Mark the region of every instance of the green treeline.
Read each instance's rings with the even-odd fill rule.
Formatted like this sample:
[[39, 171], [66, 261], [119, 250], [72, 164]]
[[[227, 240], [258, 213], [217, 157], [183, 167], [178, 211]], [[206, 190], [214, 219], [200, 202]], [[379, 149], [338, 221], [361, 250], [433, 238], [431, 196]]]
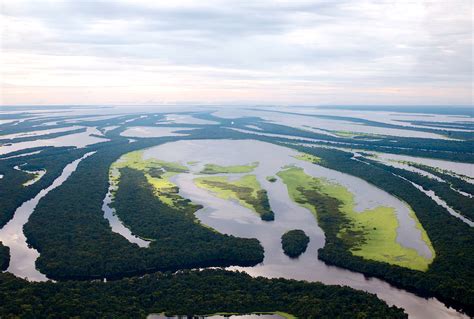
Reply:
[[282, 235], [281, 240], [283, 250], [285, 254], [292, 258], [297, 257], [306, 251], [308, 244], [310, 240], [303, 230], [291, 230]]
[[170, 206], [160, 201], [159, 197], [153, 193], [153, 187], [147, 180], [143, 171], [132, 169], [126, 167], [119, 170], [121, 175], [114, 203], [117, 215], [130, 229], [133, 233], [145, 238], [152, 240], [149, 251], [166, 255], [166, 259], [185, 259], [174, 267], [177, 269], [189, 267], [193, 265], [208, 264], [219, 266], [223, 265], [238, 264], [242, 259], [253, 264], [260, 262], [263, 258], [263, 251], [257, 239], [243, 239], [221, 234], [199, 223], [194, 214], [201, 206], [196, 205], [187, 200], [181, 200], [179, 207]]
[[0, 242], [0, 271], [3, 271], [7, 269], [9, 265], [10, 256], [9, 253], [9, 247], [3, 245], [1, 241]]
[[[190, 221], [182, 211], [173, 221], [170, 211], [161, 210], [159, 201], [153, 201], [150, 209], [137, 202], [120, 207], [120, 214], [127, 214], [129, 219], [126, 223], [138, 234], [152, 234], [158, 238], [147, 248], [140, 248], [112, 231], [100, 208], [108, 187], [110, 165], [125, 153], [180, 139], [216, 138], [249, 138], [249, 135], [222, 128], [231, 125], [245, 129], [244, 125], [257, 125], [267, 132], [325, 139], [321, 144], [337, 141], [362, 149], [470, 162], [474, 161], [471, 144], [464, 142], [391, 137], [376, 142], [336, 138], [263, 122], [257, 118], [219, 119], [205, 113], [198, 117], [217, 119], [222, 126], [204, 126], [188, 137], [138, 139], [132, 144], [118, 135], [125, 125], [106, 134], [112, 141], [82, 149], [51, 148], [43, 159], [37, 155], [0, 161], [0, 173], [6, 176], [0, 180], [0, 225], [4, 225], [11, 217], [16, 208], [52, 182], [66, 164], [95, 149], [97, 153], [81, 161], [76, 172], [62, 185], [43, 198], [25, 226], [25, 233], [30, 244], [41, 252], [36, 267], [53, 279], [72, 279], [115, 278], [150, 273], [156, 270], [173, 270], [187, 267], [236, 265], [254, 265], [262, 260], [263, 253], [258, 241], [215, 234], [221, 246], [211, 250], [203, 243], [186, 242], [186, 247], [180, 246], [186, 238], [206, 238], [204, 232], [193, 228], [192, 235], [182, 232], [159, 234], [136, 218], [138, 210], [153, 224], [160, 222], [151, 212], [167, 217], [162, 221], [179, 228]], [[216, 311], [237, 312], [270, 311], [281, 310], [303, 318], [310, 317], [404, 317], [398, 309], [389, 309], [373, 296], [350, 289], [280, 280], [257, 279], [218, 271], [208, 271], [198, 274], [185, 271], [177, 275], [153, 275], [123, 279], [105, 284], [97, 281], [88, 282], [28, 283], [7, 274], [0, 274], [0, 317], [39, 317], [43, 314], [57, 314], [58, 318], [78, 316], [87, 317], [144, 317], [148, 313], [166, 311], [183, 314], [211, 313]], [[285, 145], [321, 158], [320, 165], [359, 177], [405, 201], [413, 208], [431, 240], [436, 252], [436, 258], [425, 273], [360, 258], [347, 251], [337, 236], [341, 220], [326, 220], [326, 246], [319, 251], [319, 258], [328, 263], [381, 278], [393, 284], [425, 296], [436, 296], [448, 304], [474, 314], [474, 255], [469, 247], [474, 247], [474, 230], [453, 217], [408, 182], [392, 174], [391, 168], [384, 165], [377, 166], [352, 160], [352, 153], [321, 148]], [[47, 174], [36, 183], [26, 188], [22, 186], [26, 176], [11, 168], [24, 162], [46, 170]], [[30, 122], [21, 122], [17, 126], [7, 125], [4, 134], [32, 130]], [[118, 124], [124, 118], [90, 121], [88, 125], [102, 126]], [[252, 135], [253, 139], [279, 144], [293, 140]], [[126, 123], [128, 125], [147, 125], [156, 122], [156, 115]], [[232, 252], [233, 261], [215, 259], [215, 254], [224, 248]], [[127, 183], [136, 183], [142, 178], [131, 171]], [[140, 198], [149, 201], [145, 189], [134, 187]], [[6, 247], [0, 246], [0, 261], [4, 264]], [[69, 126], [58, 122], [57, 127]], [[202, 227], [193, 221], [193, 227]]]
[[415, 271], [374, 261], [366, 260], [353, 255], [345, 249], [342, 239], [337, 236], [343, 221], [336, 219], [322, 220], [322, 227], [325, 231], [326, 239], [325, 247], [318, 251], [319, 258], [330, 264], [336, 265], [369, 275], [381, 278], [393, 284], [422, 295], [435, 296], [451, 306], [461, 308], [471, 314], [474, 313], [474, 255], [469, 247], [474, 247], [474, 230], [463, 222], [452, 216], [444, 209], [407, 181], [392, 174], [391, 167], [383, 165], [377, 166], [352, 160], [352, 153], [335, 150], [291, 145], [290, 147], [322, 158], [321, 165], [361, 178], [405, 201], [408, 205], [412, 207], [431, 240], [437, 256], [426, 272]]
[[[8, 159], [0, 160], [0, 174], [5, 175], [0, 180], [0, 226], [5, 225], [13, 216], [16, 209], [24, 202], [34, 197], [43, 189], [50, 185], [55, 179], [61, 175], [62, 171], [67, 164], [79, 158], [85, 153], [85, 149], [57, 148], [46, 148], [38, 154]], [[14, 166], [23, 164], [28, 163], [21, 169], [32, 170], [46, 169], [46, 173], [42, 178], [35, 183], [29, 186], [23, 186], [24, 183], [31, 179], [31, 175], [21, 170], [15, 170]]]
[[[159, 197], [154, 194], [153, 187], [147, 180], [144, 172], [126, 167], [120, 169], [120, 177], [118, 190], [116, 192], [113, 204], [117, 215], [124, 224], [135, 234], [141, 237], [159, 241], [164, 240], [178, 240], [182, 238], [176, 238], [176, 233], [185, 232], [188, 236], [193, 232], [197, 232], [195, 240], [201, 236], [214, 235], [218, 234], [198, 224], [194, 214], [201, 206], [193, 204], [188, 200], [181, 199], [178, 207], [168, 205], [162, 202]], [[185, 235], [182, 239], [186, 240]]]
[[[395, 129], [417, 131], [430, 133], [437, 134], [443, 136], [447, 136], [451, 138], [465, 140], [474, 140], [474, 133], [470, 132], [455, 131], [443, 130], [426, 127], [425, 128], [419, 127], [406, 127], [406, 126], [387, 123], [370, 120], [361, 118], [345, 116], [326, 115], [314, 114], [305, 114], [288, 112], [276, 111], [269, 111], [271, 112], [289, 114], [300, 116], [311, 117], [333, 120], [340, 121], [346, 121], [368, 126]], [[408, 139], [402, 137], [403, 140]], [[414, 139], [409, 137], [409, 139]]]
[[409, 162], [409, 165], [413, 166], [420, 169], [439, 177], [451, 185], [454, 189], [474, 195], [474, 184], [468, 182], [458, 177], [456, 177], [444, 171], [428, 166], [416, 163]]
[[[453, 129], [463, 129], [470, 130], [474, 129], [474, 127], [473, 123], [467, 122], [446, 122], [448, 123], [442, 122], [423, 121], [405, 120], [398, 120], [401, 122], [409, 123], [413, 125], [424, 126], [428, 126], [440, 128]], [[468, 133], [470, 132], [465, 132]]]
[[[150, 141], [140, 141], [130, 144], [126, 142], [108, 143], [97, 148], [97, 152], [79, 163], [77, 170], [59, 187], [53, 190], [41, 200], [24, 228], [29, 243], [41, 253], [36, 263], [37, 267], [50, 278], [59, 279], [72, 279], [115, 278], [152, 272], [158, 270], [172, 270], [205, 266], [254, 265], [263, 260], [263, 250], [257, 239], [240, 239], [204, 231], [195, 223], [194, 232], [181, 231], [173, 232], [175, 227], [182, 229], [185, 222], [189, 226], [189, 220], [180, 215], [174, 216], [175, 220], [171, 220], [172, 215], [170, 210], [160, 210], [161, 216], [167, 216], [168, 220], [163, 220], [170, 228], [166, 240], [156, 235], [161, 240], [156, 240], [147, 248], [140, 248], [120, 235], [111, 231], [108, 221], [104, 218], [101, 206], [109, 185], [108, 169], [122, 154], [173, 140], [171, 137]], [[145, 210], [148, 203], [136, 203], [135, 208], [141, 207], [147, 218], [151, 218], [152, 211]], [[151, 201], [153, 210], [161, 209], [157, 202]], [[202, 235], [200, 242], [192, 240]], [[141, 189], [141, 196], [148, 196]], [[138, 195], [139, 191], [135, 188], [133, 193]], [[212, 238], [211, 244], [204, 241]], [[123, 205], [119, 209], [132, 207]], [[136, 232], [143, 232], [144, 227]], [[162, 221], [154, 218], [157, 223]]]
[[408, 318], [400, 308], [389, 307], [374, 295], [340, 286], [327, 286], [323, 284], [281, 279], [253, 278], [246, 274], [221, 270], [205, 270], [203, 271], [183, 271], [176, 274], [155, 274], [104, 283], [99, 281], [87, 282], [72, 281], [53, 283], [30, 283], [7, 274], [0, 274], [0, 317], [9, 318], [144, 318], [151, 313], [161, 313], [183, 315], [204, 315], [218, 312], [237, 313], [268, 312], [283, 311], [302, 318]]
[[408, 170], [388, 166], [369, 159], [363, 160], [374, 166], [379, 167], [405, 178], [412, 182], [421, 186], [426, 190], [431, 190], [442, 199], [446, 201], [447, 204], [462, 215], [474, 221], [474, 198], [467, 197], [452, 189], [449, 183], [436, 180]]
[[[319, 144], [352, 148], [356, 148], [371, 151], [388, 152], [413, 156], [435, 158], [461, 162], [474, 163], [474, 141], [449, 141], [440, 139], [418, 138], [400, 137], [396, 136], [380, 137], [378, 135], [376, 140], [368, 140], [334, 137], [328, 135], [315, 133], [287, 126], [265, 122], [259, 122], [256, 124], [265, 131], [255, 131], [255, 133], [264, 133], [281, 134], [291, 136], [317, 139]], [[285, 140], [294, 143], [298, 139], [270, 138], [267, 140]], [[304, 144], [309, 142], [301, 140]], [[244, 127], [243, 129], [250, 130]]]
[[[0, 144], [5, 143], [15, 143], [31, 141], [35, 141], [45, 139], [50, 139], [68, 135], [73, 134], [82, 133], [86, 131], [86, 128], [78, 128], [80, 129], [76, 129], [67, 131], [52, 133], [47, 133], [43, 135], [37, 135], [24, 137], [20, 137], [12, 139], [2, 139], [0, 135]], [[48, 130], [51, 128], [48, 128], [44, 130]]]

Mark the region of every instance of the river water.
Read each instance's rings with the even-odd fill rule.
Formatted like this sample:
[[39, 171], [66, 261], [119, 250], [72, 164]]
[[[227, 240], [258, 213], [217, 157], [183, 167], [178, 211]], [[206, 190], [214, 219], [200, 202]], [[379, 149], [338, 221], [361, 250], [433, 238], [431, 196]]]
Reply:
[[38, 251], [28, 245], [23, 230], [23, 226], [27, 223], [30, 216], [33, 212], [40, 200], [44, 197], [51, 191], [61, 185], [76, 169], [81, 160], [93, 154], [95, 152], [89, 152], [82, 157], [66, 165], [61, 175], [49, 186], [41, 191], [32, 199], [25, 202], [15, 211], [14, 216], [0, 231], [0, 240], [4, 246], [10, 247], [10, 263], [7, 271], [14, 274], [15, 276], [27, 279], [31, 281], [45, 281], [49, 279], [46, 276], [36, 269], [35, 263], [39, 255]]
[[[416, 248], [422, 254], [427, 254], [426, 247], [410, 216], [404, 213], [405, 204], [392, 196], [359, 179], [312, 164], [295, 159], [291, 156], [296, 154], [293, 150], [266, 143], [248, 140], [231, 141], [227, 140], [200, 140], [196, 141], [180, 141], [161, 145], [144, 151], [144, 158], [157, 158], [163, 160], [185, 163], [191, 159], [200, 163], [191, 167], [192, 173], [178, 174], [171, 180], [179, 186], [182, 196], [205, 207], [195, 214], [201, 222], [223, 233], [246, 238], [258, 238], [265, 250], [264, 262], [254, 267], [230, 267], [231, 270], [242, 270], [253, 276], [262, 276], [270, 278], [281, 277], [300, 280], [317, 281], [327, 284], [339, 284], [374, 293], [389, 304], [404, 308], [411, 318], [461, 318], [465, 317], [435, 299], [425, 299], [400, 289], [396, 288], [381, 280], [373, 278], [367, 279], [361, 274], [325, 264], [317, 258], [317, 250], [325, 245], [325, 236], [311, 212], [294, 203], [289, 197], [286, 187], [279, 179], [274, 183], [268, 182], [265, 177], [276, 174], [282, 166], [293, 163], [305, 169], [306, 173], [319, 177], [324, 177], [342, 184], [354, 193], [357, 209], [361, 210], [381, 205], [393, 207], [397, 209], [397, 217], [401, 224], [399, 231], [404, 231], [407, 236], [398, 241], [403, 245]], [[267, 190], [271, 207], [275, 213], [275, 222], [263, 222], [256, 214], [234, 202], [220, 199], [207, 191], [197, 187], [193, 180], [205, 163], [224, 165], [247, 164], [256, 161], [261, 162], [254, 172], [263, 187]], [[310, 238], [307, 251], [297, 259], [290, 259], [283, 253], [280, 242], [282, 233], [292, 229], [303, 229]]]
[[[284, 317], [277, 314], [247, 314], [245, 315], [232, 315], [231, 318], [234, 319], [284, 319]], [[177, 319], [187, 319], [187, 317], [185, 316], [178, 316], [168, 317], [164, 315], [160, 314], [152, 314], [148, 316], [147, 315], [147, 319], [172, 319], [170, 318]], [[196, 316], [192, 318], [207, 319], [224, 319], [229, 318], [229, 316], [219, 315], [213, 315], [209, 316]]]
[[[139, 237], [134, 235], [122, 222], [115, 213], [115, 209], [112, 207], [113, 197], [114, 192], [117, 190], [117, 184], [109, 181], [109, 188], [107, 193], [103, 201], [102, 209], [104, 213], [104, 217], [108, 220], [112, 231], [121, 235], [126, 238], [129, 242], [133, 243], [143, 248], [147, 248], [149, 246], [150, 242]], [[109, 174], [115, 175], [119, 173], [116, 168], [113, 168]]]

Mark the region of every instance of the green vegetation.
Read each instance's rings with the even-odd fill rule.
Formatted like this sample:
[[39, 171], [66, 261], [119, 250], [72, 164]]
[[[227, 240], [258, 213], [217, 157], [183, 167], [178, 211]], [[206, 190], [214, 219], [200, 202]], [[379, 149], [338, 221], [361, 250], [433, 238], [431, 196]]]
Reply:
[[22, 184], [25, 187], [32, 185], [41, 179], [43, 175], [47, 173], [46, 172], [45, 170], [38, 170], [36, 171], [25, 171], [29, 174], [30, 178], [29, 180]]
[[298, 155], [294, 156], [294, 158], [305, 161], [312, 163], [319, 163], [321, 159], [322, 158], [320, 158], [316, 156], [305, 153], [299, 153]]
[[204, 169], [199, 173], [204, 174], [209, 174], [230, 173], [249, 173], [253, 171], [259, 164], [258, 162], [254, 162], [249, 164], [244, 165], [224, 166], [222, 166], [214, 164], [205, 164], [205, 165]]
[[[374, 145], [379, 145], [386, 144], [391, 140], [396, 139], [400, 144], [404, 144], [407, 146], [411, 146], [425, 140], [427, 149], [431, 149], [435, 150], [443, 148], [456, 148], [458, 152], [462, 153], [466, 151], [465, 147], [470, 145], [472, 148], [472, 141], [474, 137], [474, 133], [470, 132], [452, 131], [442, 130], [430, 128], [410, 127], [409, 129], [413, 131], [418, 131], [431, 133], [455, 139], [464, 140], [466, 141], [452, 141], [446, 142], [445, 140], [437, 139], [404, 137], [396, 136], [385, 136], [381, 135], [376, 137], [384, 137], [379, 140], [373, 142]], [[273, 111], [268, 111], [271, 112], [293, 114], [303, 116], [335, 120], [339, 120], [351, 122], [372, 127], [392, 128], [397, 129], [406, 130], [407, 126], [386, 123], [360, 118], [344, 116], [303, 114], [298, 114], [289, 112]], [[319, 139], [333, 140], [335, 137], [309, 132], [316, 136]], [[268, 130], [269, 125], [275, 125], [267, 122], [257, 123], [263, 130]], [[298, 136], [303, 136], [300, 132]]]
[[[337, 235], [352, 254], [363, 258], [387, 263], [425, 272], [432, 260], [419, 255], [416, 250], [402, 246], [396, 241], [398, 224], [394, 209], [387, 207], [379, 207], [361, 212], [355, 212], [353, 194], [341, 185], [332, 183], [324, 179], [318, 179], [305, 174], [301, 168], [292, 167], [277, 174], [287, 186], [291, 198], [296, 202], [312, 211], [318, 219], [324, 231], [336, 231], [326, 224], [331, 220], [338, 221], [337, 230]], [[431, 243], [427, 240], [426, 244], [431, 248]]]
[[[473, 133], [468, 133], [470, 141], [449, 141], [438, 139], [385, 136], [379, 136], [375, 139], [360, 139], [337, 137], [307, 131], [300, 129], [268, 122], [259, 122], [258, 124], [264, 132], [275, 134], [279, 134], [297, 137], [317, 139], [318, 141], [314, 143], [305, 140], [301, 140], [302, 143], [308, 143], [329, 146], [344, 147], [349, 149], [354, 148], [361, 150], [383, 152], [388, 152], [413, 156], [433, 158], [470, 163], [474, 163], [474, 155], [473, 151], [474, 147]], [[272, 142], [277, 141], [291, 143], [295, 143], [298, 139], [289, 139], [277, 137], [269, 137], [250, 135], [255, 139]], [[428, 130], [429, 132], [442, 135], [446, 134], [446, 131], [438, 130]], [[456, 138], [457, 133], [450, 132], [450, 138]], [[459, 135], [465, 135], [464, 132], [459, 132]], [[239, 139], [245, 134], [240, 134]], [[376, 122], [368, 125], [379, 123]], [[299, 150], [308, 153], [310, 152]]]
[[[176, 255], [175, 251], [179, 251], [179, 256], [185, 256], [187, 265], [191, 260], [195, 264], [218, 264], [222, 262], [230, 263], [237, 262], [234, 257], [243, 254], [238, 247], [243, 247], [244, 239], [238, 239], [232, 236], [223, 235], [207, 227], [200, 225], [193, 213], [202, 207], [192, 203], [188, 200], [182, 199], [179, 208], [170, 207], [154, 195], [152, 187], [147, 181], [143, 172], [125, 167], [121, 171], [121, 177], [114, 204], [118, 216], [133, 232], [143, 238], [153, 239], [150, 248], [168, 256]], [[256, 240], [251, 240], [246, 243], [249, 248], [253, 246], [254, 250], [258, 252], [259, 245]], [[260, 255], [256, 253], [254, 257], [255, 261], [259, 260]]]
[[0, 271], [3, 271], [7, 269], [9, 265], [9, 261], [10, 257], [9, 252], [9, 247], [4, 246], [0, 240]]
[[[73, 134], [81, 133], [86, 131], [86, 128], [81, 128], [73, 130], [60, 132], [43, 134], [44, 135], [38, 135], [19, 137], [12, 139], [5, 139], [4, 136], [0, 136], [0, 145], [6, 143], [16, 143], [46, 139], [50, 139], [68, 135]], [[51, 128], [46, 128], [42, 130], [48, 130]]]
[[339, 224], [346, 222], [332, 219], [325, 220], [326, 226], [321, 226], [325, 230], [326, 238], [326, 246], [318, 251], [318, 257], [327, 263], [335, 265], [384, 279], [392, 284], [424, 296], [435, 296], [450, 306], [462, 309], [472, 316], [474, 312], [474, 255], [467, 247], [474, 247], [474, 229], [452, 216], [409, 182], [393, 174], [393, 167], [381, 164], [374, 165], [369, 159], [362, 159], [366, 163], [352, 160], [353, 153], [336, 150], [332, 149], [291, 145], [296, 150], [313, 154], [322, 158], [320, 165], [359, 177], [390, 193], [404, 201], [412, 208], [427, 234], [436, 253], [436, 257], [427, 271], [422, 272], [366, 259], [353, 255], [338, 236]]
[[109, 167], [125, 153], [173, 140], [173, 138], [163, 138], [158, 140], [140, 141], [130, 144], [126, 141], [108, 144], [99, 148], [95, 154], [81, 161], [76, 171], [59, 187], [53, 190], [41, 200], [24, 228], [29, 244], [36, 248], [41, 254], [36, 263], [37, 267], [51, 279], [71, 279], [118, 278], [148, 273], [158, 270], [174, 270], [199, 267], [239, 265], [248, 266], [257, 264], [263, 260], [263, 250], [257, 239], [243, 239], [218, 233], [195, 222], [190, 206], [182, 210], [176, 209], [160, 200], [155, 194], [143, 171], [125, 167], [121, 169], [121, 176], [115, 200], [116, 212], [134, 232], [146, 238], [153, 238], [149, 248], [140, 248], [120, 235], [111, 231], [108, 221], [104, 219], [101, 206], [109, 185]]
[[[16, 209], [24, 202], [34, 197], [44, 188], [50, 185], [55, 179], [61, 175], [62, 171], [67, 164], [81, 157], [86, 151], [82, 149], [60, 148], [48, 148], [43, 150], [38, 154], [8, 159], [4, 159], [0, 161], [0, 174], [5, 175], [0, 180], [0, 227], [5, 225], [13, 216]], [[46, 170], [45, 175], [35, 183], [25, 187], [24, 185], [31, 180], [31, 174], [21, 170], [16, 170], [12, 167], [22, 164], [21, 168], [27, 170]]]
[[468, 182], [459, 177], [453, 173], [448, 171], [435, 168], [429, 166], [411, 162], [406, 163], [415, 167], [430, 173], [439, 177], [445, 181], [455, 189], [474, 195], [474, 184]]
[[408, 318], [401, 309], [388, 306], [374, 295], [346, 287], [328, 286], [318, 283], [310, 283], [299, 281], [280, 279], [253, 278], [246, 274], [221, 270], [206, 270], [202, 271], [185, 271], [174, 274], [163, 274], [159, 273], [136, 278], [105, 282], [98, 281], [86, 282], [71, 281], [54, 283], [32, 283], [16, 278], [9, 274], [0, 274], [0, 317], [8, 318], [144, 318], [151, 313], [164, 313], [168, 315], [202, 315], [212, 313], [243, 313], [285, 311], [299, 318]]
[[167, 162], [151, 158], [152, 159], [143, 160], [143, 151], [135, 151], [124, 155], [112, 165], [109, 173], [112, 184], [117, 184], [120, 178], [119, 170], [126, 167], [138, 170], [143, 171], [148, 182], [153, 186], [155, 195], [164, 203], [175, 208], [180, 207], [183, 203], [183, 199], [178, 194], [179, 189], [175, 184], [171, 183], [169, 179], [179, 173], [188, 172], [188, 168], [178, 163]]
[[442, 182], [413, 172], [398, 169], [393, 172], [404, 177], [421, 186], [426, 190], [430, 190], [434, 191], [436, 195], [445, 200], [447, 204], [462, 215], [474, 221], [474, 197], [469, 197], [459, 193], [457, 190], [473, 195], [474, 193], [474, 184], [469, 183], [458, 177], [452, 175], [447, 172], [424, 165], [413, 163], [408, 163], [410, 165], [423, 170], [441, 178], [446, 182]]
[[277, 180], [278, 179], [274, 176], [268, 176], [267, 175], [266, 180], [272, 183], [276, 182]]
[[352, 138], [362, 136], [371, 136], [373, 135], [367, 134], [366, 134], [358, 132], [344, 131], [330, 131], [333, 133], [338, 136], [343, 137]]
[[389, 137], [388, 135], [378, 134], [373, 134], [360, 132], [346, 131], [329, 131], [340, 137], [347, 138], [358, 139], [377, 138], [377, 139], [381, 138], [385, 138]]
[[[427, 170], [431, 173], [436, 173], [435, 175], [446, 178], [446, 182], [439, 181], [429, 177], [413, 172], [406, 170], [393, 167], [389, 170], [395, 174], [401, 176], [421, 186], [426, 190], [431, 190], [442, 199], [446, 201], [447, 204], [462, 215], [474, 221], [474, 198], [468, 197], [452, 189], [452, 185], [462, 186], [469, 183], [463, 181], [455, 177], [449, 177], [449, 175], [440, 173], [435, 170], [428, 170], [425, 166], [423, 169]], [[384, 167], [385, 165], [379, 163], [379, 162], [366, 159], [370, 164], [377, 167]], [[470, 190], [470, 185], [466, 187]]]
[[266, 191], [262, 189], [255, 175], [247, 175], [235, 181], [230, 181], [229, 177], [222, 176], [202, 177], [193, 179], [197, 186], [210, 191], [220, 198], [228, 200], [229, 199], [235, 199], [243, 206], [248, 208], [259, 214], [262, 220], [269, 221], [274, 220], [274, 214], [270, 207]]
[[281, 241], [283, 250], [286, 255], [293, 258], [297, 257], [306, 251], [310, 238], [306, 235], [304, 231], [300, 230], [291, 230], [282, 235]]
[[276, 314], [286, 319], [297, 319], [297, 317], [291, 314], [279, 311], [273, 313]]
[[[39, 269], [56, 279], [68, 279], [115, 278], [150, 273], [156, 269], [173, 270], [183, 267], [194, 267], [196, 259], [189, 260], [173, 250], [161, 252], [152, 247], [144, 249], [130, 243], [118, 234], [112, 233], [100, 207], [108, 186], [108, 172], [110, 167], [122, 154], [178, 139], [243, 139], [251, 136], [223, 128], [233, 122], [234, 127], [242, 128], [246, 125], [258, 125], [264, 132], [325, 140], [308, 147], [294, 145], [298, 140], [251, 135], [252, 139], [283, 145], [320, 158], [320, 165], [359, 177], [405, 201], [414, 210], [436, 252], [436, 258], [425, 273], [354, 255], [339, 236], [339, 225], [345, 221], [338, 219], [325, 219], [326, 246], [318, 251], [318, 257], [328, 263], [380, 278], [392, 284], [427, 297], [435, 296], [450, 306], [462, 309], [472, 316], [474, 312], [474, 255], [469, 247], [474, 247], [474, 230], [448, 213], [408, 182], [394, 175], [395, 171], [386, 165], [373, 163], [361, 157], [366, 163], [354, 161], [352, 153], [316, 146], [337, 146], [372, 151], [379, 151], [474, 163], [473, 141], [450, 141], [405, 137], [381, 137], [376, 141], [328, 136], [262, 121], [256, 118], [221, 119], [204, 112], [195, 117], [216, 120], [221, 126], [201, 127], [188, 137], [139, 139], [131, 144], [119, 135], [125, 125], [105, 133], [112, 141], [82, 149], [60, 148], [33, 148], [1, 156], [0, 173], [6, 176], [0, 180], [0, 225], [6, 224], [18, 206], [52, 182], [66, 164], [93, 150], [99, 151], [80, 163], [77, 171], [61, 186], [42, 199], [25, 228], [29, 243], [39, 250], [41, 255], [37, 262]], [[248, 279], [228, 274], [209, 273], [207, 284], [185, 271], [174, 275], [157, 274], [105, 283], [97, 281], [87, 282], [27, 283], [8, 274], [0, 274], [0, 317], [44, 317], [46, 313], [52, 317], [143, 317], [150, 313], [167, 311], [184, 314], [212, 313], [218, 311], [243, 313], [282, 310], [303, 318], [310, 317], [403, 317], [400, 310], [387, 310], [386, 305], [370, 295], [334, 287], [312, 284], [293, 282], [284, 285], [280, 280]], [[8, 171], [14, 166], [25, 162], [47, 170], [47, 174], [34, 185], [22, 188], [22, 175]], [[235, 257], [237, 264], [253, 263], [261, 251], [255, 243], [237, 240], [240, 247]], [[52, 119], [45, 117], [2, 126], [2, 134], [32, 131], [34, 127]], [[113, 125], [138, 115], [134, 114], [111, 119], [89, 121], [87, 125], [99, 127]], [[152, 125], [164, 115], [150, 114], [147, 118], [134, 120], [126, 125]], [[145, 181], [142, 170], [138, 172], [128, 167], [127, 179], [130, 186], [139, 180]], [[3, 158], [42, 149], [40, 154], [11, 159]], [[472, 133], [461, 132], [450, 135], [455, 138], [465, 135], [472, 140]], [[167, 209], [172, 206], [162, 202], [152, 187], [154, 200], [161, 202]], [[59, 122], [52, 128], [65, 127], [71, 124]], [[202, 291], [209, 292], [209, 298], [202, 298]], [[434, 134], [446, 131], [426, 129]], [[322, 193], [321, 197], [328, 201], [330, 197]], [[139, 232], [151, 231], [134, 227]], [[449, 181], [454, 188], [463, 190]]]

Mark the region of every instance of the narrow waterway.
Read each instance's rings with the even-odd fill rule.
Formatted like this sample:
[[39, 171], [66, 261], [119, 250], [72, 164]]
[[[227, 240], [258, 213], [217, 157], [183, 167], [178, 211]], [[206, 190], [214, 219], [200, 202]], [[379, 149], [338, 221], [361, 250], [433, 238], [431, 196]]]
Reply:
[[[107, 193], [103, 201], [102, 209], [104, 213], [104, 216], [108, 221], [112, 231], [119, 234], [128, 240], [129, 242], [134, 243], [140, 247], [145, 248], [149, 246], [150, 242], [143, 239], [139, 237], [134, 235], [122, 222], [115, 213], [115, 209], [111, 205], [113, 201], [113, 195], [117, 189], [117, 185], [116, 185], [109, 180], [109, 188]], [[112, 174], [120, 174], [115, 170], [110, 173]]]
[[[470, 226], [470, 227], [474, 227], [474, 222], [459, 213], [450, 206], [442, 199], [432, 190], [425, 190], [422, 186], [415, 183], [410, 180], [399, 175], [395, 175], [411, 183], [415, 187], [432, 199], [440, 206], [446, 209], [449, 214], [459, 219]], [[411, 166], [394, 160], [388, 160], [377, 157], [376, 160], [386, 165], [392, 166], [414, 172], [437, 180], [446, 183], [443, 179], [417, 168]], [[472, 195], [467, 193], [462, 192], [451, 187], [454, 191], [458, 192], [467, 197], [472, 197]]]
[[[270, 185], [265, 185], [268, 192], [271, 206], [275, 213], [275, 222], [264, 222], [254, 213], [232, 201], [228, 201], [217, 198], [208, 192], [196, 186], [192, 180], [196, 177], [191, 174], [180, 174], [174, 180], [180, 188], [180, 194], [205, 207], [195, 214], [201, 222], [223, 233], [246, 238], [258, 238], [265, 250], [264, 262], [253, 267], [229, 267], [229, 270], [237, 270], [244, 271], [253, 276], [263, 276], [269, 278], [282, 278], [322, 282], [326, 284], [346, 285], [356, 289], [374, 293], [390, 305], [394, 305], [404, 308], [411, 318], [468, 318], [448, 308], [436, 299], [425, 299], [400, 289], [396, 288], [381, 280], [374, 278], [366, 279], [364, 275], [337, 267], [327, 265], [317, 258], [317, 250], [324, 246], [325, 240], [324, 234], [313, 215], [308, 210], [293, 203], [289, 198], [285, 187], [280, 180]], [[310, 242], [305, 253], [297, 259], [291, 259], [283, 253], [280, 242], [282, 234], [291, 229], [302, 229], [310, 238]]]
[[81, 160], [93, 154], [95, 152], [89, 152], [82, 157], [66, 165], [61, 175], [49, 186], [41, 191], [33, 198], [23, 203], [15, 212], [14, 216], [0, 231], [0, 241], [6, 246], [10, 247], [10, 263], [7, 271], [14, 274], [15, 276], [33, 281], [45, 281], [49, 279], [37, 269], [35, 263], [40, 254], [37, 250], [29, 246], [23, 231], [23, 227], [27, 223], [30, 216], [33, 212], [40, 200], [44, 197], [51, 191], [61, 185], [76, 169]]
[[[179, 186], [181, 195], [205, 207], [196, 213], [197, 218], [203, 223], [223, 233], [246, 238], [257, 238], [264, 247], [265, 255], [263, 263], [253, 267], [230, 267], [231, 270], [242, 270], [253, 276], [262, 276], [270, 278], [284, 277], [284, 278], [322, 282], [326, 284], [346, 285], [356, 289], [374, 293], [389, 304], [404, 308], [411, 318], [468, 318], [434, 299], [426, 299], [396, 288], [381, 280], [373, 278], [368, 279], [361, 274], [325, 264], [317, 258], [317, 250], [325, 245], [325, 235], [310, 211], [295, 204], [289, 197], [286, 187], [279, 179], [274, 183], [268, 182], [264, 177], [276, 174], [288, 161], [304, 168], [306, 173], [320, 177], [323, 171], [318, 171], [320, 166], [290, 158], [295, 154], [292, 150], [266, 143], [254, 141], [179, 141], [144, 150], [144, 158], [158, 158], [162, 160], [186, 163], [190, 158], [201, 163], [191, 167], [192, 172], [175, 176], [172, 180]], [[198, 174], [204, 163], [213, 163], [221, 165], [232, 165], [250, 163], [258, 159], [261, 163], [254, 171], [260, 183], [267, 191], [271, 206], [275, 214], [275, 222], [264, 222], [256, 214], [234, 202], [220, 199], [211, 193], [196, 186], [193, 180]], [[303, 229], [311, 239], [307, 251], [297, 259], [290, 259], [283, 253], [280, 242], [282, 234], [291, 229]], [[386, 198], [376, 191], [356, 183], [354, 177], [346, 175], [346, 179], [353, 181], [342, 184], [355, 192], [356, 202], [360, 210], [377, 205], [382, 201], [385, 205], [391, 206], [396, 202], [386, 202]], [[377, 198], [375, 202], [367, 201], [362, 192], [371, 198]], [[330, 179], [339, 181], [337, 171]], [[397, 214], [397, 218], [410, 218], [402, 214]], [[413, 227], [413, 234], [411, 238], [418, 238]]]

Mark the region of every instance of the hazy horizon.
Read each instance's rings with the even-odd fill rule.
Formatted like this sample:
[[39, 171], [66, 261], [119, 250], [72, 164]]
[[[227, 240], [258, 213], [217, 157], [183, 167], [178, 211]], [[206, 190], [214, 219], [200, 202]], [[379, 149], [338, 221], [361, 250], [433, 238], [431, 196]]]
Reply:
[[39, 7], [33, 0], [3, 1], [0, 11], [2, 21], [0, 105], [85, 105], [104, 104], [145, 105], [149, 104], [344, 105], [472, 105], [472, 2], [467, 0], [445, 1], [279, 1], [247, 2], [207, 1], [197, 4], [190, 1], [180, 1], [169, 4], [146, 1], [43, 1]]

